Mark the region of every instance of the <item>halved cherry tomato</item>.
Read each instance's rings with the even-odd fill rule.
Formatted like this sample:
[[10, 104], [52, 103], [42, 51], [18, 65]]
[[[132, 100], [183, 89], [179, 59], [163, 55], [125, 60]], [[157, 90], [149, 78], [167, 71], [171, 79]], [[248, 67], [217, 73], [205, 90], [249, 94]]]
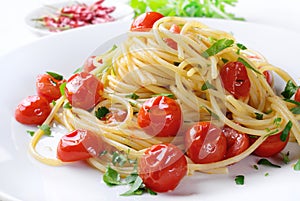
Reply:
[[[177, 41], [176, 43], [173, 39], [170, 38], [166, 38], [168, 39], [165, 39], [165, 41], [169, 47], [170, 47], [176, 50], [178, 49], [177, 45]], [[181, 33], [180, 32], [180, 28], [177, 24], [173, 24], [170, 28], [169, 30], [174, 33], [177, 34]]]
[[127, 111], [122, 110], [118, 108], [111, 108], [110, 107], [109, 112], [105, 117], [107, 123], [116, 122], [120, 122], [124, 121], [127, 116]]
[[[289, 134], [288, 137], [285, 141], [281, 141], [280, 136], [282, 133], [281, 131], [280, 133], [267, 137], [267, 139], [252, 153], [254, 154], [261, 157], [269, 157], [279, 153], [280, 152], [284, 149], [287, 144], [289, 140]], [[255, 142], [257, 138], [250, 138], [250, 143], [254, 143]]]
[[226, 125], [222, 128], [222, 131], [224, 134], [227, 140], [227, 149], [226, 153], [225, 158], [229, 158], [238, 155], [246, 150], [250, 145], [249, 137], [247, 134], [238, 132], [238, 131]]
[[164, 17], [163, 15], [157, 12], [147, 12], [142, 14], [135, 19], [131, 25], [130, 31], [139, 31], [146, 32], [150, 30], [153, 26], [154, 23], [161, 18]]
[[67, 82], [65, 90], [65, 93], [68, 100], [71, 104], [72, 106], [87, 110], [88, 110], [94, 107], [101, 100], [104, 88], [102, 83], [93, 75], [85, 72], [79, 72], [81, 73], [74, 74]]
[[48, 74], [47, 74], [38, 75], [38, 76], [36, 80], [36, 88], [38, 95], [45, 97], [49, 102], [52, 102], [54, 100], [56, 100], [61, 97], [60, 86], [66, 80], [58, 80]]
[[225, 135], [223, 134], [222, 130], [215, 125], [209, 122], [198, 122], [191, 128], [186, 132], [185, 137], [185, 141], [186, 153], [188, 156], [194, 163], [201, 164], [216, 162], [224, 159], [226, 152], [227, 148], [227, 144]]
[[57, 156], [61, 161], [65, 162], [69, 162], [82, 160], [87, 159], [91, 157], [95, 157], [99, 156], [100, 153], [105, 150], [105, 144], [101, 138], [101, 137], [90, 131], [82, 129], [77, 129], [68, 134], [64, 135], [60, 140], [57, 149]]
[[243, 63], [239, 62], [229, 62], [222, 67], [220, 71], [220, 75], [225, 89], [236, 98], [245, 97], [247, 97], [249, 94], [251, 84], [248, 76], [246, 68]]
[[29, 96], [20, 102], [17, 107], [15, 111], [15, 119], [19, 122], [24, 124], [33, 125], [41, 125], [46, 119], [50, 113], [51, 112], [51, 108], [47, 99], [42, 96], [34, 95], [33, 96]]
[[295, 94], [294, 100], [298, 102], [300, 102], [300, 88], [298, 88]]
[[187, 173], [187, 161], [185, 157], [183, 152], [176, 146], [171, 144], [158, 144], [151, 147], [147, 149], [139, 161], [138, 166], [139, 175], [142, 179], [145, 185], [152, 190], [156, 192], [165, 192], [174, 190], [178, 185], [181, 180]]
[[269, 85], [272, 86], [273, 84], [273, 77], [271, 71], [267, 70], [263, 72], [264, 75]]
[[182, 116], [181, 109], [178, 103], [174, 100], [165, 96], [158, 96], [147, 100], [142, 106], [138, 114], [138, 125], [148, 134], [154, 136], [161, 137], [165, 137], [176, 136], [182, 122]]

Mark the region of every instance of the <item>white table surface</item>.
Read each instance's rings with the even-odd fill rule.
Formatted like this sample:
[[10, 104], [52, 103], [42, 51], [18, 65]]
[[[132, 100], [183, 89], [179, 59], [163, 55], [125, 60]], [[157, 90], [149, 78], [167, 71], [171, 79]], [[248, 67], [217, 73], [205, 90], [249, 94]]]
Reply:
[[[239, 0], [236, 7], [230, 8], [230, 11], [238, 16], [243, 17], [249, 22], [259, 23], [283, 28], [298, 32], [300, 36], [300, 0]], [[39, 37], [28, 30], [25, 24], [24, 18], [30, 11], [43, 5], [55, 2], [59, 2], [63, 0], [5, 0], [0, 7], [0, 25], [1, 23], [0, 32], [1, 35], [0, 40], [0, 56], [18, 47], [38, 39]]]

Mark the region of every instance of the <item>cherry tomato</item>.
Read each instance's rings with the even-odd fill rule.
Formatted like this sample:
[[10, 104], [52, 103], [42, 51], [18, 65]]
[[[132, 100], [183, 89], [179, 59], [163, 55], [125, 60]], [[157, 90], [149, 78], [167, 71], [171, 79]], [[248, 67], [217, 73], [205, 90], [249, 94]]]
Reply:
[[224, 126], [222, 130], [227, 140], [227, 149], [225, 158], [229, 158], [238, 155], [246, 150], [250, 145], [249, 137], [247, 134], [243, 133], [241, 133], [232, 128], [228, 126]]
[[215, 125], [208, 122], [198, 122], [191, 128], [187, 131], [185, 137], [185, 141], [186, 153], [188, 156], [194, 163], [201, 164], [216, 162], [224, 159], [226, 153], [227, 145], [226, 138], [221, 129]]
[[100, 136], [98, 136], [94, 133], [90, 131], [82, 129], [77, 129], [68, 134], [64, 135], [60, 140], [57, 149], [57, 156], [61, 161], [65, 162], [69, 162], [82, 160], [87, 159], [91, 157], [95, 157], [99, 156], [100, 153], [105, 150], [105, 145]]
[[[177, 45], [177, 41], [176, 43], [173, 39], [170, 38], [166, 38], [168, 39], [165, 39], [165, 41], [169, 47], [170, 47], [176, 50], [178, 49]], [[181, 33], [180, 32], [180, 28], [177, 24], [173, 24], [170, 28], [169, 30], [174, 33], [177, 34]]]
[[236, 98], [245, 97], [249, 96], [250, 86], [251, 84], [248, 76], [246, 68], [243, 63], [239, 62], [229, 62], [222, 67], [220, 71], [220, 75], [225, 89]]
[[181, 180], [187, 173], [187, 161], [183, 153], [179, 148], [174, 145], [170, 144], [157, 144], [159, 145], [154, 145], [146, 150], [144, 154], [139, 161], [138, 167], [139, 175], [142, 179], [145, 185], [152, 190], [156, 192], [165, 192], [174, 190], [177, 186]]
[[148, 134], [154, 136], [161, 137], [165, 137], [176, 136], [177, 133], [181, 125], [182, 121], [182, 116], [181, 109], [178, 103], [174, 100], [165, 96], [158, 96], [147, 100], [142, 106], [138, 114], [138, 125]]
[[154, 23], [161, 18], [164, 17], [163, 15], [157, 12], [147, 12], [142, 14], [135, 19], [131, 25], [130, 31], [140, 31], [144, 32], [148, 31], [152, 28]]
[[72, 106], [87, 110], [93, 108], [96, 104], [100, 102], [103, 92], [103, 85], [94, 75], [84, 72], [79, 72], [81, 73], [74, 74], [67, 82], [65, 90], [65, 93], [68, 100], [71, 104]]
[[273, 77], [271, 71], [267, 70], [263, 72], [264, 75], [269, 85], [272, 86], [273, 84]]
[[294, 96], [295, 101], [300, 102], [300, 88], [298, 88], [295, 94], [295, 98]]
[[[288, 134], [288, 138], [284, 141], [281, 141], [280, 136], [282, 133], [281, 131], [280, 133], [270, 136], [252, 153], [254, 154], [261, 157], [269, 157], [274, 155], [280, 152], [284, 149], [288, 142], [289, 136]], [[250, 138], [250, 142], [253, 143], [256, 141], [256, 138]]]
[[127, 116], [127, 112], [119, 109], [117, 108], [111, 108], [110, 107], [109, 112], [105, 117], [105, 119], [107, 123], [116, 122], [120, 122], [124, 121]]
[[41, 125], [46, 119], [50, 113], [51, 112], [51, 108], [47, 99], [41, 96], [35, 95], [31, 96], [29, 96], [20, 102], [17, 107], [15, 111], [15, 119], [19, 122], [24, 124], [33, 125]]
[[66, 80], [58, 80], [52, 77], [51, 75], [47, 74], [41, 74], [43, 75], [39, 75], [36, 80], [36, 88], [38, 95], [45, 97], [49, 102], [49, 103], [53, 101], [54, 100], [56, 100], [61, 97], [60, 86]]

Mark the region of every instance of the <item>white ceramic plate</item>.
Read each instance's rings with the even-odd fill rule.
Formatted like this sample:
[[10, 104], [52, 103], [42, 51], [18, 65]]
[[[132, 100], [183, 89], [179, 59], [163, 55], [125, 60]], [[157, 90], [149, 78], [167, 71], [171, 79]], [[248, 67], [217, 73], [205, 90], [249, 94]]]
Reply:
[[[55, 15], [58, 10], [63, 7], [69, 5], [73, 5], [79, 2], [81, 3], [85, 3], [88, 5], [90, 5], [96, 1], [89, 0], [85, 0], [83, 1], [68, 1], [50, 4], [45, 5], [30, 12], [25, 18], [25, 22], [29, 30], [38, 35], [41, 36], [57, 33], [58, 32], [52, 32], [50, 31], [46, 28], [41, 26], [41, 24], [33, 19], [38, 19], [45, 16], [51, 16]], [[128, 5], [121, 2], [110, 1], [106, 0], [107, 1], [104, 1], [103, 5], [108, 6], [114, 6], [116, 7], [115, 11], [110, 14], [111, 16], [115, 18], [116, 21], [123, 21], [132, 20], [134, 15], [134, 12], [132, 8]], [[94, 26], [100, 26], [103, 24], [94, 24], [96, 25], [91, 25]], [[82, 29], [86, 27], [85, 25], [84, 27], [80, 27], [80, 29]]]
[[[283, 152], [290, 151], [291, 162], [287, 165], [283, 165], [280, 159], [272, 161], [283, 166], [281, 168], [259, 167], [259, 171], [252, 167], [258, 161], [257, 157], [252, 156], [230, 167], [230, 173], [226, 175], [210, 175], [198, 173], [190, 177], [185, 177], [174, 192], [162, 194], [155, 196], [146, 195], [131, 197], [122, 197], [118, 195], [128, 189], [124, 187], [107, 187], [102, 181], [102, 174], [83, 163], [76, 163], [61, 167], [53, 167], [42, 164], [32, 158], [28, 152], [28, 144], [30, 137], [25, 131], [32, 128], [18, 124], [14, 119], [14, 110], [19, 101], [28, 95], [34, 94], [34, 81], [36, 75], [49, 70], [59, 72], [67, 76], [71, 74], [75, 69], [81, 65], [87, 56], [103, 42], [128, 30], [129, 24], [118, 22], [103, 25], [103, 27], [91, 26], [81, 30], [73, 30], [56, 34], [39, 40], [34, 43], [20, 48], [0, 58], [0, 64], [2, 71], [0, 82], [0, 132], [0, 200], [5, 200], [42, 201], [87, 200], [91, 201], [102, 200], [124, 200], [149, 201], [157, 198], [162, 201], [193, 200], [209, 201], [222, 200], [300, 200], [299, 185], [300, 173], [293, 170], [292, 166], [300, 156], [300, 148], [295, 144], [289, 144]], [[201, 19], [205, 23], [213, 27], [233, 33], [239, 41], [248, 47], [257, 50], [267, 57], [270, 62], [285, 69], [297, 79], [300, 72], [298, 58], [300, 43], [300, 36], [295, 33], [284, 30], [256, 24], [233, 21]], [[235, 185], [234, 177], [240, 174], [245, 175], [245, 185]], [[266, 172], [270, 176], [265, 176]]]

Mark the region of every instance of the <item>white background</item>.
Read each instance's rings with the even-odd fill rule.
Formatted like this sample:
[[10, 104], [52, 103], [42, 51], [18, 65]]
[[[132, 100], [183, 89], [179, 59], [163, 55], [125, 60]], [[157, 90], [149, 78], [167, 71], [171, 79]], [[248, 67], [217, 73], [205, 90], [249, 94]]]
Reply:
[[[230, 11], [240, 17], [244, 17], [249, 22], [264, 24], [278, 27], [295, 31], [300, 34], [300, 0], [239, 0], [236, 7], [230, 8]], [[26, 27], [24, 19], [27, 14], [34, 9], [46, 4], [63, 1], [61, 0], [6, 0], [5, 2], [2, 0], [0, 10], [0, 56], [20, 46], [38, 39], [39, 37], [30, 32]], [[119, 0], [105, 0], [108, 1], [121, 1]], [[255, 37], [255, 30], [252, 31]], [[120, 0], [124, 2], [125, 0]]]

